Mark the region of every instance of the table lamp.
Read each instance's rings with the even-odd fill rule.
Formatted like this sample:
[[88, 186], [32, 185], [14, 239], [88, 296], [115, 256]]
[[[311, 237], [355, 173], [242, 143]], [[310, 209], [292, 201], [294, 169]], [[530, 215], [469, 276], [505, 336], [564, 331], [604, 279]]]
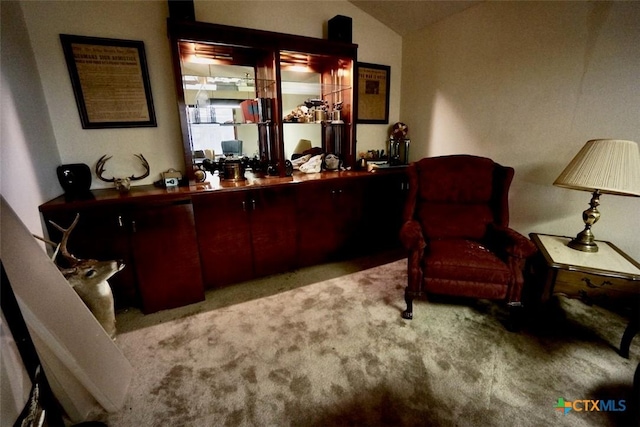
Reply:
[[589, 140], [552, 184], [556, 186], [592, 192], [590, 208], [583, 212], [584, 230], [568, 243], [568, 247], [585, 252], [594, 252], [598, 251], [591, 228], [594, 223], [598, 221], [600, 214], [597, 208], [599, 201], [600, 194], [609, 194], [629, 196], [640, 196], [640, 151], [636, 142], [624, 140], [604, 139]]

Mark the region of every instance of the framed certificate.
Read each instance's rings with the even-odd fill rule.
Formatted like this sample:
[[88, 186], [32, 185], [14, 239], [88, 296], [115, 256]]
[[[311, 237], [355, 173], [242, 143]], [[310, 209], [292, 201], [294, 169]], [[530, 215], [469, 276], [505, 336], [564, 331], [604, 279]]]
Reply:
[[80, 36], [61, 34], [60, 37], [83, 129], [142, 127], [157, 127], [143, 42]]
[[390, 66], [372, 64], [368, 63], [357, 63], [358, 93], [358, 111], [357, 123], [370, 124], [389, 124], [389, 103], [390, 81]]

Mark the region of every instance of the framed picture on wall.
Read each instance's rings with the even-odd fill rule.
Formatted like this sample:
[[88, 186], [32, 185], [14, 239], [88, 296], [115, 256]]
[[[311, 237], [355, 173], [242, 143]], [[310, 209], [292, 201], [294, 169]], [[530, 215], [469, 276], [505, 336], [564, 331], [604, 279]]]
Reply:
[[61, 41], [83, 129], [143, 127], [153, 127], [157, 126], [150, 85], [143, 41], [123, 40], [60, 34]]
[[390, 66], [381, 65], [366, 63], [358, 63], [356, 68], [358, 87], [358, 104], [357, 123], [370, 124], [389, 124], [389, 103], [390, 81]]

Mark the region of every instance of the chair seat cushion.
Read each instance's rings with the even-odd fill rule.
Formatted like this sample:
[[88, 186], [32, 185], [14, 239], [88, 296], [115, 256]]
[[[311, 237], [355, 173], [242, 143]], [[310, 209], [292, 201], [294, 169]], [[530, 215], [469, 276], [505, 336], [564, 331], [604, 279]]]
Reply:
[[506, 293], [511, 279], [511, 273], [507, 265], [494, 254], [479, 243], [471, 240], [459, 239], [430, 240], [423, 259], [424, 279], [424, 285], [425, 291], [433, 293], [492, 299], [502, 299], [506, 297]]

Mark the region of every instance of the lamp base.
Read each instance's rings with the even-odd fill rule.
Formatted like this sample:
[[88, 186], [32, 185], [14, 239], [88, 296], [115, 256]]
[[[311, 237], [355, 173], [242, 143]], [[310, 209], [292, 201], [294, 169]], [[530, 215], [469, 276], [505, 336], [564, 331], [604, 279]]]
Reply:
[[598, 252], [598, 247], [594, 240], [592, 233], [589, 237], [582, 236], [584, 232], [581, 232], [572, 240], [567, 244], [570, 248], [581, 251], [585, 252], [589, 252], [593, 253]]
[[585, 229], [581, 232], [572, 240], [567, 244], [570, 248], [585, 252], [598, 252], [598, 247], [595, 242], [595, 238], [591, 230], [592, 225], [596, 223], [600, 217], [600, 214], [596, 207], [600, 204], [599, 199], [600, 194], [599, 190], [595, 190], [590, 201], [590, 208], [584, 211], [582, 216], [585, 224]]

